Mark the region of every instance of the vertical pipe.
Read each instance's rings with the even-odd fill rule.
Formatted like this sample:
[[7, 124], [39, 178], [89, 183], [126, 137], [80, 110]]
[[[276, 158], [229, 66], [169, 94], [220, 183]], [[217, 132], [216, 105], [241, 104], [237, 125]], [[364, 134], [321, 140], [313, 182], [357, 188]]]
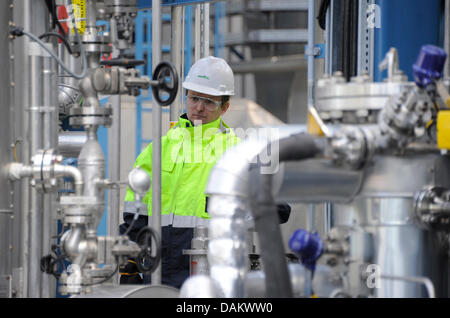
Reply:
[[332, 24], [332, 19], [333, 1], [335, 0], [331, 0], [330, 3], [329, 7], [326, 13], [326, 19], [325, 40], [325, 45], [326, 49], [325, 60], [325, 73], [331, 75], [332, 73], [332, 46], [333, 48], [332, 41], [332, 30], [331, 32]]
[[[29, 296], [29, 264], [28, 260], [29, 254], [29, 217], [30, 215], [29, 204], [31, 196], [31, 188], [29, 184], [30, 178], [24, 178], [21, 182], [21, 189], [20, 193], [21, 197], [20, 248], [19, 263], [23, 273], [21, 291], [18, 296], [25, 297]], [[15, 89], [15, 93], [16, 107], [22, 107], [23, 124], [21, 132], [23, 140], [22, 149], [22, 162], [26, 163], [30, 163], [30, 141], [28, 137], [31, 133], [31, 115], [28, 110], [29, 104], [29, 89], [21, 90]], [[14, 41], [16, 55], [15, 60], [15, 73], [17, 82], [22, 82], [24, 87], [30, 87], [30, 61], [27, 50], [30, 40], [26, 37], [21, 41]], [[25, 30], [30, 29], [31, 21], [31, 0], [15, 3], [14, 20], [17, 24], [20, 21]]]
[[[121, 149], [120, 145], [121, 127], [121, 95], [116, 95], [114, 96], [110, 96], [110, 100], [113, 108], [112, 121], [111, 127], [108, 131], [109, 135], [108, 140], [108, 179], [113, 182], [120, 182], [120, 157]], [[111, 236], [119, 236], [120, 202], [120, 189], [111, 189], [110, 187], [108, 195], [108, 209], [109, 209], [107, 217], [108, 235]], [[112, 281], [115, 286], [118, 282], [118, 274], [117, 273]]]
[[[43, 88], [43, 99], [42, 104], [45, 108], [43, 115], [43, 149], [57, 149], [57, 131], [58, 127], [57, 108], [57, 77], [56, 79], [57, 69], [56, 64], [54, 59], [46, 56], [43, 60]], [[43, 196], [43, 205], [42, 248], [42, 255], [48, 255], [51, 251], [52, 237], [56, 235], [56, 217], [54, 209], [54, 202], [56, 202], [56, 196], [50, 193]], [[42, 279], [41, 297], [48, 298], [53, 298], [56, 294], [56, 282], [54, 277], [45, 273], [41, 273]], [[54, 50], [54, 46], [49, 43], [48, 45]]]
[[215, 49], [214, 53], [216, 57], [220, 57], [223, 58], [224, 56], [224, 35], [225, 29], [224, 20], [226, 4], [223, 2], [218, 2], [216, 3], [215, 4]]
[[308, 59], [308, 107], [314, 107], [314, 83], [315, 67], [314, 50], [315, 42], [314, 44], [315, 32], [315, 0], [308, 0]]
[[197, 4], [195, 8], [194, 23], [194, 57], [195, 61], [198, 61], [201, 57], [201, 4]]
[[[41, 298], [41, 276], [39, 260], [42, 255], [42, 232], [43, 227], [42, 218], [42, 197], [37, 191], [35, 187], [31, 188], [29, 224], [30, 224], [29, 251], [29, 274], [28, 278], [31, 283], [29, 286], [29, 297], [36, 298]], [[30, 50], [31, 81], [30, 86], [31, 91], [30, 110], [30, 154], [33, 155], [42, 147], [41, 143], [43, 139], [42, 132], [42, 91], [42, 63], [41, 50], [37, 43], [32, 42], [29, 46]]]
[[[314, 97], [315, 63], [314, 49], [315, 45], [315, 0], [309, 0], [308, 3], [308, 63], [308, 108], [314, 107]], [[306, 270], [305, 273], [305, 296], [309, 297], [311, 294], [312, 279], [310, 271]], [[314, 205], [311, 203], [308, 220], [309, 222], [308, 230], [312, 230], [314, 226]]]
[[[146, 16], [147, 20], [146, 26], [147, 25], [145, 44], [145, 49], [147, 53], [147, 61], [151, 61], [149, 62], [151, 63], [147, 62], [147, 74], [152, 74], [153, 68], [152, 59], [152, 55], [153, 53], [151, 49], [152, 49], [152, 15], [150, 11], [148, 11]], [[148, 97], [148, 92], [147, 95]]]
[[[151, 224], [156, 233], [157, 237], [161, 240], [161, 132], [162, 112], [160, 106], [153, 100], [152, 111], [152, 149], [153, 153], [152, 160], [152, 211]], [[161, 37], [162, 19], [161, 0], [152, 0], [152, 66], [154, 70], [161, 60]], [[159, 263], [157, 268], [152, 275], [152, 284], [161, 284], [161, 263]]]
[[180, 84], [179, 88], [178, 95], [180, 99], [179, 102], [180, 102], [179, 106], [180, 114], [184, 113], [185, 111], [185, 99], [184, 88], [182, 87], [182, 83], [183, 83], [185, 78], [186, 58], [186, 6], [182, 6], [181, 13], [181, 20], [182, 18], [181, 25], [181, 52], [180, 71], [179, 75], [180, 79]]
[[202, 22], [203, 29], [202, 36], [202, 57], [206, 57], [210, 55], [209, 53], [210, 45], [210, 4], [208, 3], [203, 3]]
[[[181, 70], [182, 57], [181, 56], [182, 30], [182, 6], [172, 6], [171, 11], [171, 60], [177, 71], [180, 76], [182, 75]], [[182, 88], [182, 81], [179, 81], [178, 93], [176, 98], [170, 106], [170, 121], [173, 122], [177, 121], [181, 113], [182, 98], [183, 94], [181, 94]]]
[[[120, 168], [121, 162], [120, 158], [121, 150], [121, 95], [114, 95], [109, 97], [113, 109], [112, 118], [112, 124], [108, 132], [108, 179], [113, 182], [120, 182]], [[120, 189], [114, 189], [110, 188], [108, 191], [108, 209], [107, 220], [108, 236], [119, 236], [120, 212]], [[110, 281], [115, 285], [118, 285], [119, 281], [119, 275], [117, 272]], [[113, 57], [115, 58], [120, 55], [120, 50], [116, 48], [113, 48]]]
[[[144, 59], [144, 27], [143, 29], [146, 13], [147, 15], [146, 11], [139, 11], [135, 23], [135, 59]], [[141, 145], [142, 135], [141, 122], [142, 102], [141, 103], [142, 96], [142, 92], [136, 99], [136, 134], [135, 155], [137, 158], [141, 151]], [[152, 75], [148, 73], [144, 73], [144, 66], [139, 66], [137, 67], [141, 74], [146, 74], [150, 77]]]
[[[444, 47], [447, 54], [448, 56], [450, 53], [450, 0], [445, 0], [445, 12], [444, 41]], [[450, 76], [450, 67], [449, 58], [447, 58], [444, 70], [444, 78], [449, 78]]]
[[[314, 107], [314, 97], [315, 63], [314, 50], [315, 42], [314, 44], [315, 34], [315, 0], [308, 0], [308, 54], [308, 107]], [[314, 216], [313, 210], [313, 206], [311, 205], [310, 215]]]
[[186, 77], [191, 65], [192, 65], [192, 10], [193, 10], [192, 6], [187, 6], [185, 9], [185, 50], [184, 71], [184, 77]]

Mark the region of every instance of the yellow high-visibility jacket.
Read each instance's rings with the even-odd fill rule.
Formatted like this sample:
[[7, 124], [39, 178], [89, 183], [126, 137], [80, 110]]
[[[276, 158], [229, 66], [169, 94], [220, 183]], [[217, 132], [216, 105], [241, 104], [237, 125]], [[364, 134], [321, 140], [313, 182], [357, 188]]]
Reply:
[[[220, 117], [215, 121], [194, 127], [185, 114], [180, 117], [178, 121], [161, 140], [161, 226], [173, 225], [173, 227], [194, 228], [200, 225], [206, 225], [205, 220], [210, 219], [206, 210], [206, 202], [205, 189], [210, 172], [217, 160], [227, 149], [240, 141], [233, 131], [226, 125]], [[138, 156], [134, 166], [139, 166], [147, 172], [151, 178], [152, 172], [152, 143]], [[128, 187], [125, 199], [124, 212], [135, 213], [137, 208], [134, 202], [134, 194]], [[147, 207], [147, 211], [140, 211], [140, 214], [152, 215], [152, 189], [149, 189], [143, 200]]]

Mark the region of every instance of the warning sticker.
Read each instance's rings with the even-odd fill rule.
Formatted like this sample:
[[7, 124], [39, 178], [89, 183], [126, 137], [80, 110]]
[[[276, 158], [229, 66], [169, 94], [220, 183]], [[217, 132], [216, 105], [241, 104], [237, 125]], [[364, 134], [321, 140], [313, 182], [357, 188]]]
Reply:
[[[79, 33], [80, 34], [84, 34], [86, 27], [86, 1], [84, 0], [72, 0], [72, 6], [75, 17], [76, 26]], [[74, 30], [72, 24], [71, 26], [72, 34], [74, 34]]]

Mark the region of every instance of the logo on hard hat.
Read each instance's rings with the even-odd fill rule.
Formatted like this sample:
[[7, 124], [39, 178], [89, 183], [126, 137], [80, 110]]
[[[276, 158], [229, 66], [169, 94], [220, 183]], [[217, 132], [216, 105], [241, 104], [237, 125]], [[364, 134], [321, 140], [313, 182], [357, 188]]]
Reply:
[[197, 77], [209, 80], [209, 77], [205, 75], [197, 75]]

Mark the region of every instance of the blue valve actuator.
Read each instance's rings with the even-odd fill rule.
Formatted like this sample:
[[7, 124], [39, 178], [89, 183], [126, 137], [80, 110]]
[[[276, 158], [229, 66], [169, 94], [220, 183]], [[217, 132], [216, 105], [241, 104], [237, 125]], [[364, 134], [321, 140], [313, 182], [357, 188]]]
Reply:
[[323, 252], [323, 242], [318, 233], [316, 232], [312, 233], [302, 229], [299, 229], [294, 232], [289, 241], [289, 246], [292, 251], [298, 256], [306, 268], [314, 272], [316, 263], [319, 258]]
[[447, 56], [446, 52], [442, 49], [436, 46], [432, 45], [423, 45], [416, 62], [413, 66], [413, 72], [415, 81], [418, 86], [423, 88], [435, 80], [440, 79], [443, 75], [443, 71], [445, 63]]

